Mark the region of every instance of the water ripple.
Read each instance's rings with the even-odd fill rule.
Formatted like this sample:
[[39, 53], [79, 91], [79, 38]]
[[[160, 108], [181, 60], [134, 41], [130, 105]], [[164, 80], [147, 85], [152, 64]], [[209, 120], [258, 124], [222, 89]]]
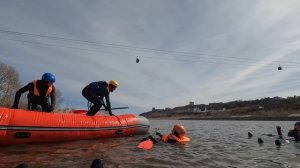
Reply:
[[[29, 163], [33, 167], [62, 168], [67, 167], [78, 168], [89, 167], [93, 159], [98, 158], [102, 159], [106, 168], [123, 168], [141, 167], [146, 168], [159, 167], [163, 168], [176, 167], [227, 168], [237, 168], [252, 167], [266, 168], [270, 167], [275, 168], [300, 168], [300, 144], [293, 142], [289, 144], [283, 143], [282, 147], [277, 147], [274, 143], [276, 137], [269, 137], [265, 134], [277, 134], [275, 127], [280, 124], [284, 133], [293, 126], [293, 122], [250, 121], [197, 121], [151, 120], [151, 127], [150, 134], [155, 137], [155, 131], [159, 131], [162, 133], [169, 133], [175, 123], [182, 123], [187, 129], [192, 141], [184, 145], [163, 143], [155, 144], [153, 149], [148, 151], [141, 150], [136, 147], [139, 142], [144, 136], [105, 139], [82, 141], [59, 143], [22, 145], [5, 147], [0, 147], [0, 167], [14, 167], [21, 163]], [[260, 145], [256, 142], [258, 137], [263, 139], [264, 143]], [[252, 132], [253, 138], [248, 138], [247, 132]]]

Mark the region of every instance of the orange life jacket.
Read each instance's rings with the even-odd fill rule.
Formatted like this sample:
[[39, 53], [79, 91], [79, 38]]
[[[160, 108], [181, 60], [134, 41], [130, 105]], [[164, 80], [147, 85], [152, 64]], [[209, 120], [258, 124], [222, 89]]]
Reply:
[[[34, 95], [37, 96], [41, 96], [39, 91], [37, 87], [37, 80], [35, 80], [33, 81], [34, 89]], [[47, 97], [50, 95], [53, 90], [53, 85], [51, 85], [53, 84], [49, 85], [48, 89], [45, 95]]]
[[170, 139], [174, 140], [180, 143], [183, 143], [191, 141], [190, 140], [190, 138], [186, 136], [184, 136], [180, 137], [180, 138], [172, 134], [166, 134], [161, 136], [163, 137], [161, 138], [163, 142], [166, 142]]

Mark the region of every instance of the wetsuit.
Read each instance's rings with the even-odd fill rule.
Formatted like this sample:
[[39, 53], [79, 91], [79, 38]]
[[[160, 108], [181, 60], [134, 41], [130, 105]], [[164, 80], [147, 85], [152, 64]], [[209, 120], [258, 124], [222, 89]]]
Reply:
[[[32, 82], [23, 87], [16, 92], [13, 108], [18, 108], [19, 101], [22, 94], [23, 93], [29, 91], [28, 96], [28, 110], [32, 110], [33, 111], [37, 110], [37, 106], [41, 104], [42, 110], [42, 111], [46, 112], [50, 112], [54, 110], [55, 105], [56, 101], [55, 87], [53, 85], [49, 85], [49, 82], [48, 82], [41, 80], [36, 80]], [[49, 102], [49, 98], [51, 99], [51, 103]]]
[[[96, 81], [98, 82], [93, 82], [88, 85], [82, 90], [82, 94], [87, 100], [93, 104], [89, 110], [86, 114], [88, 116], [93, 116], [99, 111], [102, 106], [103, 105], [110, 114], [111, 115], [113, 115], [111, 111], [111, 106], [109, 98], [109, 94], [108, 83], [105, 81]], [[103, 102], [103, 98], [105, 98], [106, 102], [106, 107], [105, 104]]]
[[288, 132], [288, 136], [293, 137], [294, 137], [296, 142], [300, 141], [299, 132], [298, 130], [294, 129], [292, 130], [291, 130]]

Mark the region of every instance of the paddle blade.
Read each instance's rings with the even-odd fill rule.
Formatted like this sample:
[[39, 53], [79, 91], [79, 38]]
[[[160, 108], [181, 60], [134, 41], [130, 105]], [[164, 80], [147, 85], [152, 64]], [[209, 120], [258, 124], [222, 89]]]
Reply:
[[139, 143], [137, 147], [141, 149], [147, 150], [152, 149], [153, 145], [153, 142], [149, 139], [145, 141], [144, 141], [140, 143]]

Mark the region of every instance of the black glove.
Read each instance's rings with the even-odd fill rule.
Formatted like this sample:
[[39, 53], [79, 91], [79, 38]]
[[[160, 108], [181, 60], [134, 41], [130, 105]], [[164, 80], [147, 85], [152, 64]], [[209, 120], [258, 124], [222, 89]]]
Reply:
[[153, 136], [148, 136], [148, 138], [155, 144], [159, 142], [152, 137]]
[[157, 135], [161, 138], [162, 138], [162, 134], [158, 132], [156, 132], [156, 136]]
[[110, 110], [109, 112], [110, 116], [115, 116]]
[[148, 140], [150, 138], [145, 137], [140, 141], [142, 142]]

